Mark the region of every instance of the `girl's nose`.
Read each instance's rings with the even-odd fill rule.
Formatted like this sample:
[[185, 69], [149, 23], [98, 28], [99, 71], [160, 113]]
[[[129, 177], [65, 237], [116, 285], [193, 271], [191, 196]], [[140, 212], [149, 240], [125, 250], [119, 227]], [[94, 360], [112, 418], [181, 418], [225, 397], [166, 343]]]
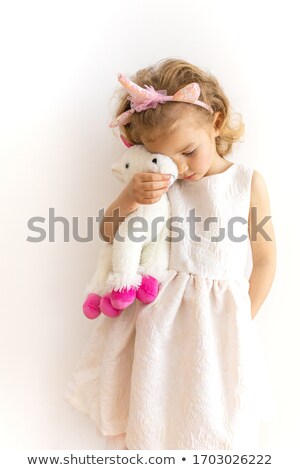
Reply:
[[179, 175], [181, 175], [185, 174], [188, 170], [188, 166], [185, 160], [185, 159], [178, 157], [171, 157], [176, 165], [178, 170]]

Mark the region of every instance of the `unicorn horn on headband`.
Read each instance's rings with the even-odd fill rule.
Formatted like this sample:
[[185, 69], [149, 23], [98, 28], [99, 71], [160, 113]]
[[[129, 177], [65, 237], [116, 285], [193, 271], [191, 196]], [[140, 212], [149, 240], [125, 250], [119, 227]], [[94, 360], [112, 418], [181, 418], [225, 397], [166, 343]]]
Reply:
[[163, 97], [167, 94], [167, 90], [163, 90], [155, 91], [152, 86], [145, 85], [145, 88], [140, 87], [140, 86], [133, 82], [123, 74], [119, 73], [118, 76], [118, 80], [123, 87], [130, 95], [131, 109], [122, 113], [109, 124], [109, 127], [115, 127], [127, 124], [131, 120], [131, 116], [133, 112], [140, 112], [146, 109], [152, 108], [156, 108], [157, 104], [163, 102]]
[[145, 85], [144, 89], [122, 74], [118, 73], [118, 80], [123, 87], [130, 95], [131, 109], [128, 110], [122, 113], [113, 120], [109, 125], [109, 127], [115, 127], [124, 125], [130, 122], [132, 113], [142, 111], [151, 108], [155, 109], [159, 103], [163, 103], [169, 101], [177, 101], [191, 103], [205, 108], [213, 113], [212, 108], [205, 103], [196, 99], [200, 96], [201, 92], [199, 84], [195, 82], [189, 84], [179, 90], [172, 96], [167, 96], [167, 90], [160, 90], [156, 91], [152, 86]]

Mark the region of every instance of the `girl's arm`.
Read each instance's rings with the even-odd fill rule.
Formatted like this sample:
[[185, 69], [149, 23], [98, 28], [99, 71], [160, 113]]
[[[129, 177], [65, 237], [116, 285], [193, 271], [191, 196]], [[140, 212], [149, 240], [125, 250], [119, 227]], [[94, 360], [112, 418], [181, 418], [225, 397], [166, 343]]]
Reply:
[[101, 238], [106, 242], [113, 243], [114, 235], [118, 229], [119, 225], [126, 217], [130, 213], [134, 211], [141, 205], [137, 203], [129, 197], [126, 190], [126, 186], [119, 195], [106, 210], [100, 224], [100, 229], [99, 229]]
[[267, 187], [263, 177], [258, 171], [254, 170], [253, 173], [251, 187], [251, 199], [248, 222], [249, 224], [249, 234], [251, 245], [253, 264], [253, 269], [249, 281], [250, 283], [249, 294], [251, 301], [251, 315], [253, 320], [267, 296], [271, 288], [275, 274], [276, 268], [276, 246], [274, 230], [271, 217], [270, 202]]
[[169, 175], [157, 173], [140, 172], [135, 174], [116, 199], [106, 210], [102, 219], [99, 230], [101, 238], [106, 242], [113, 243], [114, 236], [120, 224], [126, 217], [130, 213], [134, 211], [142, 204], [152, 204], [156, 202], [161, 198], [163, 194], [167, 192], [170, 179]]

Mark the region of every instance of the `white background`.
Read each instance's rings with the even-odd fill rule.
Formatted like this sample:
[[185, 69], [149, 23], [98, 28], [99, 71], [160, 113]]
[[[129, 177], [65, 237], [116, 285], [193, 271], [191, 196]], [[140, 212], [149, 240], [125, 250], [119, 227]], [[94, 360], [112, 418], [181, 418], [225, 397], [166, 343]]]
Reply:
[[[217, 76], [235, 110], [242, 113], [246, 126], [244, 142], [236, 146], [231, 161], [245, 161], [262, 173], [268, 185], [278, 250], [277, 271], [273, 286], [256, 319], [265, 347], [279, 414], [272, 426], [266, 425], [261, 437], [261, 444], [281, 451], [298, 447], [299, 391], [299, 216], [296, 204], [299, 200], [299, 34], [297, 2], [187, 0], [183, 2], [118, 0], [102, 1], [50, 1], [3, 2], [0, 9], [1, 84], [0, 89], [1, 136], [1, 338], [0, 347], [1, 381], [0, 394], [1, 448], [6, 449], [102, 449], [102, 444], [92, 421], [64, 401], [63, 394], [73, 368], [94, 326], [82, 313], [83, 291], [94, 270], [98, 251], [97, 241], [98, 225], [94, 224], [94, 241], [79, 244], [72, 236], [72, 217], [79, 217], [80, 236], [86, 236], [87, 216], [96, 217], [100, 208], [108, 206], [123, 187], [110, 172], [110, 166], [126, 148], [108, 126], [113, 108], [111, 96], [118, 87], [117, 73], [132, 74], [138, 69], [167, 57], [179, 58], [192, 62]], [[54, 242], [29, 243], [26, 237], [35, 235], [27, 227], [28, 219], [37, 215], [46, 219], [42, 225], [48, 234], [49, 207], [55, 207], [55, 215], [68, 218], [71, 228], [69, 242], [64, 242], [62, 224], [56, 223]]]

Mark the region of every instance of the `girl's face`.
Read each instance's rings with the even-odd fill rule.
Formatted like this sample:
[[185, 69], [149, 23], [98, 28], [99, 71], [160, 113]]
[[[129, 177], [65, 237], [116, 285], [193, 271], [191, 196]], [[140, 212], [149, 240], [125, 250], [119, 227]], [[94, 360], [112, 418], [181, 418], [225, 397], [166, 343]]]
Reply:
[[195, 181], [201, 179], [208, 171], [214, 162], [214, 167], [218, 164], [217, 160], [224, 160], [216, 153], [215, 137], [219, 135], [219, 131], [215, 128], [215, 124], [219, 114], [220, 113], [216, 113], [212, 124], [201, 127], [195, 124], [195, 119], [192, 113], [188, 113], [175, 123], [173, 131], [167, 135], [163, 135], [150, 141], [142, 139], [143, 144], [148, 151], [152, 153], [160, 153], [169, 156], [174, 161], [177, 166], [179, 179], [188, 179], [190, 181]]

